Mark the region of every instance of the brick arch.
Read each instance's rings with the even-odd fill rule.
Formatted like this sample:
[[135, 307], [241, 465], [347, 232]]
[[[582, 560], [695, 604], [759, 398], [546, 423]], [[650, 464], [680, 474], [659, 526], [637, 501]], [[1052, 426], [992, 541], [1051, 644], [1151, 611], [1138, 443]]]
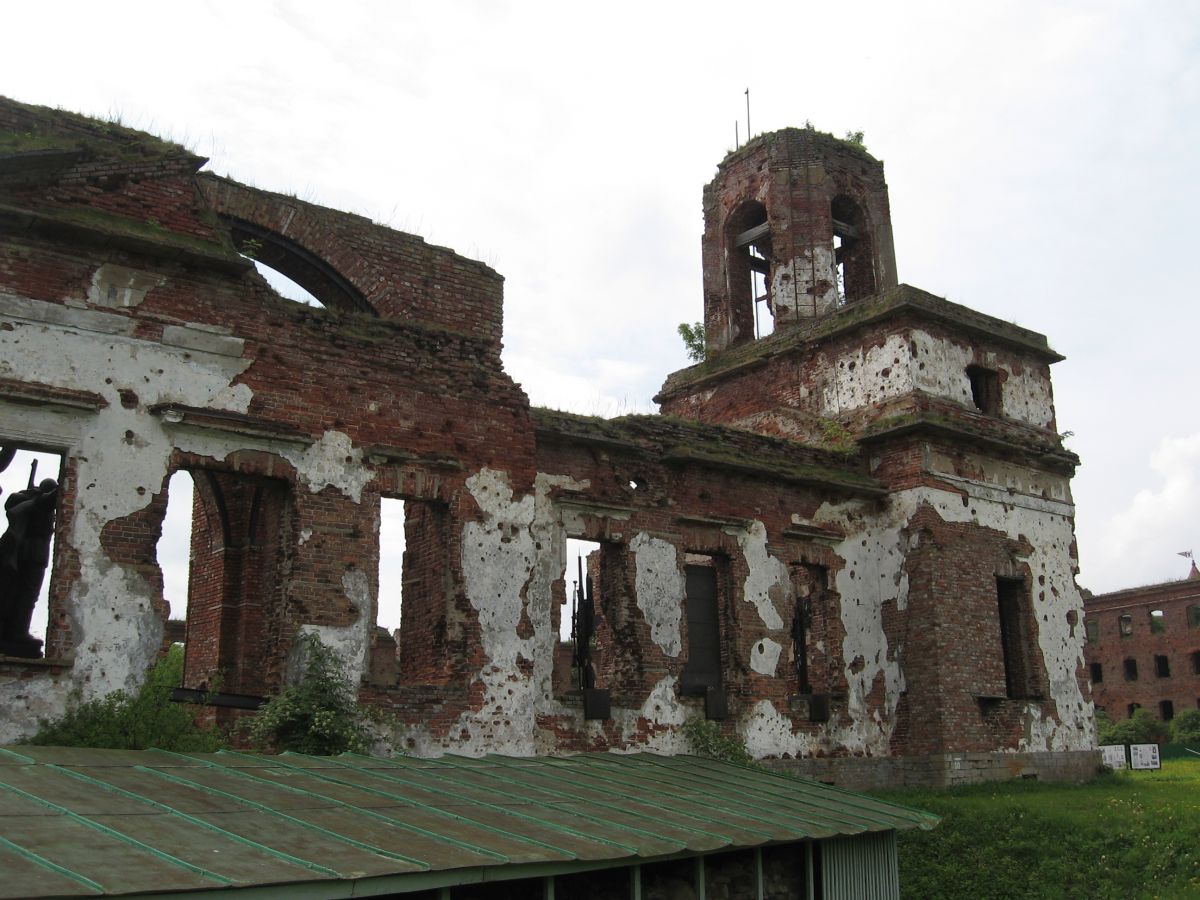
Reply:
[[256, 258], [302, 285], [326, 306], [339, 311], [363, 313], [453, 332], [494, 343], [498, 353], [502, 322], [502, 278], [485, 264], [459, 256], [449, 249], [429, 245], [420, 237], [391, 230], [364, 217], [322, 207], [287, 196], [260, 190], [205, 172], [197, 177], [200, 190], [211, 211], [226, 223], [237, 246], [254, 241]]

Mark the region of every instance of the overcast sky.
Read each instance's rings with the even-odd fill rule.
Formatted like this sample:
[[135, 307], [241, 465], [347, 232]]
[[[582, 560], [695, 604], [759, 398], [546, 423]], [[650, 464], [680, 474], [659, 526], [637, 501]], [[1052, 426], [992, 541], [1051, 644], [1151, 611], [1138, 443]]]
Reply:
[[1192, 2], [1017, 2], [745, 3], [261, 2], [6, 4], [0, 94], [110, 118], [184, 142], [220, 174], [376, 219], [486, 262], [505, 276], [505, 366], [536, 404], [606, 415], [647, 410], [667, 373], [688, 364], [675, 326], [701, 318], [701, 189], [746, 122], [744, 90], [750, 87], [753, 132], [806, 123], [836, 134], [862, 129], [869, 151], [886, 162], [900, 280], [1046, 334], [1067, 360], [1053, 369], [1059, 427], [1083, 461], [1074, 483], [1082, 585], [1098, 592], [1182, 577], [1188, 565], [1176, 552], [1200, 547], [1200, 421], [1195, 413], [1198, 253], [1193, 245], [1200, 199], [1200, 4]]

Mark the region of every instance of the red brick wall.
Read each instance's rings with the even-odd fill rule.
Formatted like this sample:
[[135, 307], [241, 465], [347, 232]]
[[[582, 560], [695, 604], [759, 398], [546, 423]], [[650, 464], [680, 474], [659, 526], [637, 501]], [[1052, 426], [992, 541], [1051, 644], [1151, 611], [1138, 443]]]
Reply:
[[[1086, 658], [1089, 664], [1098, 663], [1102, 668], [1103, 681], [1092, 684], [1093, 701], [1115, 720], [1127, 718], [1129, 704], [1137, 704], [1159, 717], [1161, 700], [1171, 700], [1176, 714], [1185, 709], [1200, 707], [1200, 673], [1195, 669], [1194, 654], [1200, 653], [1200, 628], [1188, 625], [1188, 607], [1200, 604], [1200, 579], [1190, 579], [1095, 596], [1085, 601], [1085, 623], [1095, 623], [1097, 639], [1086, 644]], [[1125, 659], [1136, 660], [1138, 676], [1136, 681], [1127, 681], [1124, 674]], [[1168, 677], [1157, 676], [1155, 656], [1167, 656], [1170, 673]], [[1162, 631], [1152, 628], [1150, 612], [1162, 610]], [[1124, 615], [1130, 616], [1131, 635], [1121, 635], [1119, 619]]]

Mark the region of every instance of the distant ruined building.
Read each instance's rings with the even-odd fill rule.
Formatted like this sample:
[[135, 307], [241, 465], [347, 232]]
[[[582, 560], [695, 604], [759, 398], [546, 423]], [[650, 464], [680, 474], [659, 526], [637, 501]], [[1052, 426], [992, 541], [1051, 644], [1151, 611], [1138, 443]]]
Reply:
[[1096, 707], [1105, 711], [1114, 721], [1128, 718], [1140, 707], [1167, 723], [1179, 712], [1200, 707], [1200, 571], [1193, 560], [1186, 579], [1121, 590], [1085, 599], [1086, 658]]
[[[1049, 365], [1061, 359], [1041, 335], [898, 283], [883, 165], [858, 146], [806, 128], [761, 135], [725, 158], [704, 194], [704, 321], [708, 359], [668, 376], [657, 398], [663, 413], [603, 420], [533, 407], [501, 365], [502, 279], [488, 266], [369, 221], [199, 171], [205, 160], [146, 134], [68, 113], [0, 99], [0, 445], [60, 453], [48, 624], [43, 658], [0, 658], [0, 742], [26, 735], [77, 691], [85, 699], [136, 686], [170, 639], [186, 641], [185, 696], [213, 687], [218, 719], [232, 719], [285, 683], [299, 633], [316, 632], [343, 655], [368, 701], [395, 714], [395, 745], [415, 755], [686, 749], [683, 722], [706, 715], [767, 763], [847, 785], [933, 784], [1021, 776], [1085, 778], [1097, 764], [1069, 483], [1079, 459], [1057, 437]], [[568, 537], [599, 543], [590, 561], [596, 609], [590, 690], [582, 693], [558, 658]], [[188, 613], [181, 635], [172, 630], [157, 554], [170, 476], [182, 470], [194, 480]], [[381, 502], [404, 501], [403, 623], [394, 635], [377, 626]], [[278, 296], [239, 249], [309, 289], [323, 309]]]

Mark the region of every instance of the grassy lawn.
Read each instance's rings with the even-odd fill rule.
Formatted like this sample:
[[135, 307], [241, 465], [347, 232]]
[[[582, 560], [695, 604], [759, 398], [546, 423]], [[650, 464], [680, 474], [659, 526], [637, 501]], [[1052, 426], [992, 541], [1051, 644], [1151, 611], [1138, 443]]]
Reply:
[[898, 837], [902, 897], [907, 898], [1200, 898], [1200, 760], [1165, 760], [1161, 772], [1114, 772], [1085, 785], [1064, 785], [1023, 781], [940, 790], [905, 789], [879, 794], [887, 799], [940, 814], [942, 822], [930, 832], [904, 832]]

